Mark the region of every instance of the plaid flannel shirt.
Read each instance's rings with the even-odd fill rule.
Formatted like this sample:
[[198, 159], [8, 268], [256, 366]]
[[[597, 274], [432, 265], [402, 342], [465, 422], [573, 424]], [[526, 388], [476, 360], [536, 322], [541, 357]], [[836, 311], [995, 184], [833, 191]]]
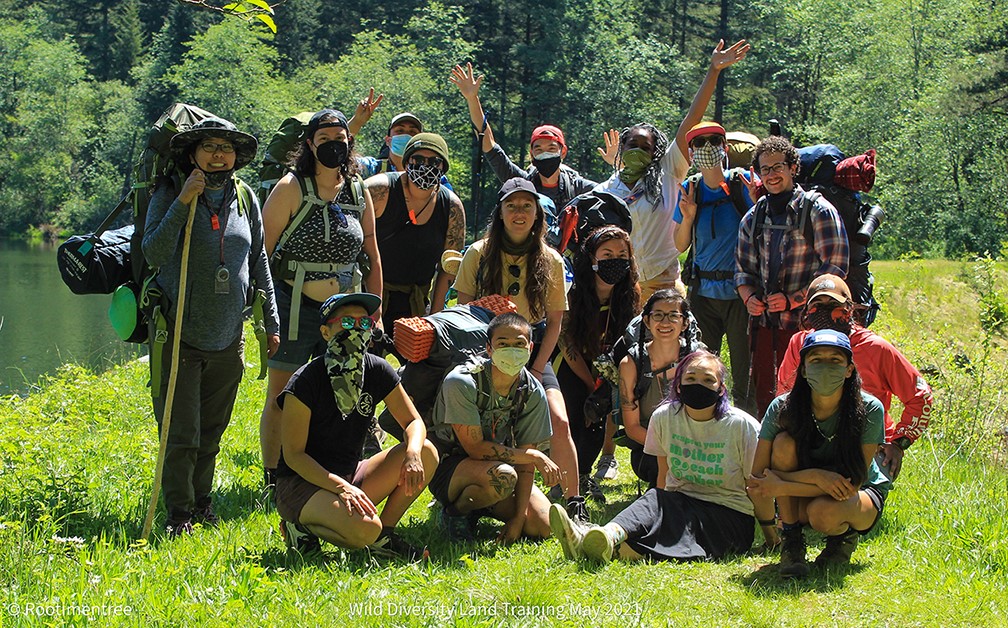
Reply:
[[[765, 227], [756, 229], [754, 224], [757, 207], [768, 202], [766, 197], [761, 198], [742, 219], [736, 251], [735, 286], [750, 285], [762, 297], [774, 292], [782, 292], [789, 296], [805, 290], [815, 276], [830, 273], [846, 278], [849, 261], [849, 246], [845, 227], [836, 210], [829, 202], [820, 197], [811, 209], [809, 218], [814, 227], [814, 243], [807, 243], [801, 229], [801, 205], [806, 192], [796, 185], [786, 213], [786, 223], [790, 228], [781, 239], [780, 249], [772, 253], [770, 231]], [[781, 312], [776, 317], [765, 312], [757, 321], [761, 326], [785, 329], [798, 329], [800, 308]], [[771, 284], [769, 259], [771, 254], [783, 256], [775, 289], [767, 289]], [[768, 210], [764, 214], [764, 225], [772, 225]]]

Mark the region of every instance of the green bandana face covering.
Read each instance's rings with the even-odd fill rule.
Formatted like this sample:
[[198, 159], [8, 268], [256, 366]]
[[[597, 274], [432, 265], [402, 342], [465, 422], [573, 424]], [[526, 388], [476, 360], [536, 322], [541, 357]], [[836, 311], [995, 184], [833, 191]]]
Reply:
[[364, 375], [364, 354], [372, 334], [371, 330], [354, 329], [341, 330], [334, 334], [327, 344], [327, 350], [324, 356], [324, 361], [333, 389], [337, 405], [344, 416], [349, 415], [355, 408], [362, 392]]
[[653, 155], [642, 148], [633, 148], [622, 153], [623, 168], [618, 177], [627, 185], [631, 185], [642, 177], [653, 159]]
[[804, 368], [805, 377], [813, 391], [821, 395], [826, 396], [835, 392], [843, 385], [847, 375], [847, 366], [839, 364], [806, 364]]
[[517, 375], [527, 363], [531, 354], [530, 349], [526, 347], [502, 347], [495, 349], [491, 358], [494, 365], [505, 374], [509, 376]]

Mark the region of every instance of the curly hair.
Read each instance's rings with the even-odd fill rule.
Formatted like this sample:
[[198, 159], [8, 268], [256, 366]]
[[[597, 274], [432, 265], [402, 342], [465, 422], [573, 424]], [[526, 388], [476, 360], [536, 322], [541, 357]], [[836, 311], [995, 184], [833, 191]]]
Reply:
[[[287, 165], [298, 177], [302, 178], [314, 176], [316, 171], [316, 159], [308, 144], [313, 138], [305, 137], [297, 146], [287, 154]], [[348, 154], [346, 162], [339, 169], [344, 179], [350, 179], [358, 174], [358, 159], [359, 155], [355, 150], [355, 141], [354, 136], [348, 133]], [[327, 115], [321, 118], [320, 123], [325, 123], [337, 120], [334, 115]]]
[[679, 392], [686, 369], [695, 362], [711, 362], [715, 364], [720, 384], [719, 397], [714, 409], [714, 419], [719, 420], [726, 415], [730, 406], [728, 390], [725, 384], [728, 375], [727, 368], [718, 356], [705, 350], [699, 350], [690, 353], [680, 359], [673, 376], [673, 379], [669, 387], [669, 392], [665, 400], [667, 403], [677, 403], [680, 407], [684, 405], [680, 399]]
[[645, 197], [651, 202], [655, 203], [662, 198], [661, 179], [661, 159], [669, 145], [668, 137], [654, 125], [647, 123], [640, 123], [626, 128], [620, 131], [618, 149], [614, 163], [614, 172], [618, 172], [618, 166], [621, 162], [624, 143], [631, 132], [638, 129], [642, 129], [650, 134], [654, 141], [654, 150], [651, 161], [643, 176]]
[[753, 154], [751, 166], [758, 172], [760, 167], [759, 160], [762, 154], [778, 152], [784, 155], [786, 163], [796, 165], [798, 169], [795, 173], [796, 175], [800, 169], [800, 162], [796, 148], [784, 137], [771, 135], [761, 141], [757, 146]]
[[[545, 239], [545, 212], [537, 196], [536, 201], [536, 217], [528, 239], [529, 247], [525, 255], [525, 281], [524, 292], [529, 305], [531, 318], [530, 322], [538, 322], [546, 316], [547, 296], [550, 280], [551, 257]], [[505, 231], [502, 215], [502, 203], [498, 202], [490, 216], [477, 279], [478, 297], [495, 294], [503, 295], [507, 292], [504, 283], [504, 268], [501, 260]]]
[[[585, 360], [589, 362], [602, 353], [605, 346], [611, 347], [623, 333], [629, 323], [640, 311], [640, 290], [638, 284], [639, 274], [629, 234], [621, 228], [611, 225], [605, 225], [592, 231], [577, 250], [574, 259], [574, 283], [568, 295], [569, 308], [563, 326], [564, 337], [568, 345], [577, 348]], [[629, 253], [630, 270], [624, 278], [614, 285], [608, 303], [610, 308], [605, 318], [600, 313], [601, 304], [596, 289], [595, 272], [592, 268], [594, 254], [604, 242], [618, 240], [625, 242]]]
[[[830, 468], [849, 478], [854, 485], [860, 487], [868, 476], [862, 450], [862, 437], [866, 424], [867, 410], [861, 394], [861, 379], [855, 367], [852, 375], [845, 380], [839, 409], [840, 414], [837, 432], [837, 459]], [[824, 439], [816, 425], [812, 409], [811, 388], [804, 374], [803, 369], [799, 367], [793, 388], [782, 404], [778, 419], [780, 428], [788, 433], [796, 443], [799, 467], [803, 469], [814, 467], [811, 457], [812, 449], [821, 445]]]

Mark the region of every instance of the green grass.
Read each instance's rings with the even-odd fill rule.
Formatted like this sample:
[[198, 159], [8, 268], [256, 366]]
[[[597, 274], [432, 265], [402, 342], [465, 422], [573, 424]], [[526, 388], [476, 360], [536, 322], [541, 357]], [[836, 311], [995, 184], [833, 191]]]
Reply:
[[[277, 528], [277, 517], [261, 495], [257, 427], [264, 385], [253, 379], [243, 381], [232, 425], [225, 434], [215, 483], [222, 526], [172, 541], [154, 536], [148, 545], [136, 542], [148, 498], [157, 443], [143, 364], [128, 364], [99, 376], [68, 365], [27, 398], [0, 398], [0, 625], [181, 625], [486, 626], [847, 625], [1005, 625], [1008, 621], [1008, 476], [1003, 469], [1006, 366], [1003, 338], [982, 333], [969, 263], [917, 261], [874, 263], [885, 308], [876, 328], [928, 370], [938, 401], [931, 431], [908, 452], [904, 473], [888, 500], [883, 520], [858, 548], [851, 568], [793, 583], [776, 575], [776, 557], [753, 555], [718, 563], [581, 565], [564, 560], [556, 540], [499, 548], [492, 543], [496, 527], [484, 521], [479, 545], [469, 548], [447, 545], [437, 528], [428, 492], [421, 496], [401, 523], [406, 538], [430, 547], [434, 560], [424, 566], [371, 560], [365, 552], [345, 552], [328, 545], [322, 557], [306, 560], [286, 555]], [[605, 521], [637, 495], [624, 450], [620, 450], [620, 478], [609, 486], [610, 506], [591, 509], [594, 520]], [[821, 538], [812, 539], [812, 555], [821, 547]], [[254, 341], [247, 356], [255, 362]]]

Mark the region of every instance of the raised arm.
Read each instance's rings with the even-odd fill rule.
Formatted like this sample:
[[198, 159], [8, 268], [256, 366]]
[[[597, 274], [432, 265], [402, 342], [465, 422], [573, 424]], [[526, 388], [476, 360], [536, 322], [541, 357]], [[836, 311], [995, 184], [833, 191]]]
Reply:
[[477, 132], [484, 133], [481, 149], [485, 152], [490, 152], [495, 144], [494, 136], [491, 128], [486, 119], [478, 94], [484, 75], [475, 76], [471, 62], [464, 67], [457, 65], [452, 69], [450, 80], [458, 89], [467, 103], [471, 121]]
[[371, 86], [368, 96], [360, 100], [356, 108], [353, 116], [348, 122], [348, 133], [353, 136], [357, 135], [362, 127], [368, 122], [383, 99], [383, 93], [375, 97], [375, 89]]

